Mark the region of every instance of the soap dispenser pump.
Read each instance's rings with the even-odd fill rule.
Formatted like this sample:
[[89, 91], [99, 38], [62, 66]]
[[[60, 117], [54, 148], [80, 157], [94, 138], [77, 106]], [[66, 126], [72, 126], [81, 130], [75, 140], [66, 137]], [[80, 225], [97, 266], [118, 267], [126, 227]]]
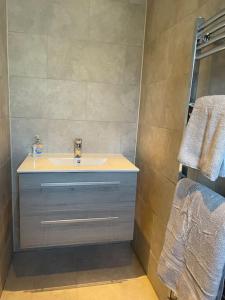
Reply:
[[34, 138], [34, 142], [32, 146], [32, 153], [33, 157], [37, 157], [42, 155], [43, 153], [43, 149], [44, 147], [42, 143], [41, 144], [41, 140], [39, 136], [40, 135], [36, 135]]

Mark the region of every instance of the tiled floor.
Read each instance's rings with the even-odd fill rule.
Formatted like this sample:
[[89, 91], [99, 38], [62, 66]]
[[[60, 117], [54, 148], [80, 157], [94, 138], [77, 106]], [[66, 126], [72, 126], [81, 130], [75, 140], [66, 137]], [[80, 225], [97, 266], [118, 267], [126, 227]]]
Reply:
[[22, 252], [15, 255], [13, 261], [1, 300], [105, 300], [159, 300], [131, 249], [128, 243], [121, 243], [119, 244], [70, 248], [49, 250]]

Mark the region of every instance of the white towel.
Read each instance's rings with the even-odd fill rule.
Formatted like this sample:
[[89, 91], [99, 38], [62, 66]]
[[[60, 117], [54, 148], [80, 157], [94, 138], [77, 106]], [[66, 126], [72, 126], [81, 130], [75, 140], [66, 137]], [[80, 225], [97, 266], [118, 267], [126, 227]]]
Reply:
[[178, 158], [181, 163], [191, 168], [200, 169], [202, 173], [212, 181], [216, 180], [218, 176], [225, 177], [225, 100], [225, 95], [218, 95], [214, 96], [208, 96], [197, 99], [192, 113], [184, 134]]
[[202, 185], [185, 178], [178, 182], [175, 194], [170, 217], [167, 227], [165, 241], [158, 265], [158, 273], [163, 282], [171, 289], [175, 292], [179, 300], [213, 300], [218, 299], [216, 295], [220, 292], [221, 282], [224, 276], [223, 270], [225, 265], [225, 198]]

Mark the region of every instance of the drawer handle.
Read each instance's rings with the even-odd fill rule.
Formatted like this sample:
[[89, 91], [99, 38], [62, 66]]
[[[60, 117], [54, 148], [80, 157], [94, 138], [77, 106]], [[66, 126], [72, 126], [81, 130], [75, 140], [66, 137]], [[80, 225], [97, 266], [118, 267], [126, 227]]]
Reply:
[[113, 181], [109, 182], [70, 182], [54, 183], [41, 183], [41, 187], [65, 187], [88, 186], [115, 186], [120, 185], [120, 181]]
[[42, 221], [39, 223], [42, 225], [54, 225], [61, 224], [59, 225], [68, 224], [75, 224], [86, 223], [97, 222], [101, 222], [113, 220], [119, 219], [119, 217], [104, 217], [102, 218], [95, 218], [77, 219], [66, 219], [60, 220]]

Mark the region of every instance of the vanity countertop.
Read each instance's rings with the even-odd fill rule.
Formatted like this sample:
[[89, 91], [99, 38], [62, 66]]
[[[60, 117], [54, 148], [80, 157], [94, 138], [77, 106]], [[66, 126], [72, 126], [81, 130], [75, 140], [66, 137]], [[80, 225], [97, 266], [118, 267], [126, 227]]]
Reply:
[[30, 173], [65, 172], [137, 172], [140, 170], [138, 168], [121, 154], [82, 154], [80, 161], [73, 158], [73, 154], [53, 154], [50, 153], [42, 155], [41, 157], [35, 157], [28, 155], [22, 163], [17, 170], [17, 173]]

